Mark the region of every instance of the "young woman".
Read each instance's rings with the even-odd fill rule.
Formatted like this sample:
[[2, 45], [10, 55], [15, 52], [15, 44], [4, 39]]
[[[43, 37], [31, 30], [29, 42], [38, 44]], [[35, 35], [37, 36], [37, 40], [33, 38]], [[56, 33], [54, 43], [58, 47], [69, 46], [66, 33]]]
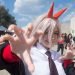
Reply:
[[[33, 28], [30, 24], [28, 28], [24, 30], [13, 25], [12, 24], [9, 28], [9, 30], [14, 30], [15, 36], [5, 35], [1, 37], [0, 42], [3, 42], [5, 40], [9, 40], [11, 49], [11, 52], [15, 53], [20, 59], [22, 59], [23, 62], [25, 66], [25, 69], [26, 75], [65, 75], [64, 69], [63, 69], [61, 60], [67, 59], [67, 57], [69, 57], [67, 52], [64, 56], [60, 57], [60, 55], [56, 52], [51, 50], [51, 47], [55, 45], [56, 43], [57, 45], [57, 41], [60, 34], [60, 25], [58, 21], [59, 16], [67, 9], [64, 9], [54, 15], [53, 16], [53, 11], [54, 3], [53, 3], [48, 14], [45, 14], [36, 19], [33, 23], [32, 22]], [[52, 53], [48, 55], [51, 55], [52, 58], [49, 60], [55, 63], [53, 64], [50, 62], [49, 61], [48, 57], [51, 57], [46, 54], [47, 50], [50, 53]], [[53, 71], [50, 71], [53, 69], [52, 65], [53, 67], [55, 64], [55, 67]], [[56, 67], [56, 71], [55, 73], [55, 69]]]

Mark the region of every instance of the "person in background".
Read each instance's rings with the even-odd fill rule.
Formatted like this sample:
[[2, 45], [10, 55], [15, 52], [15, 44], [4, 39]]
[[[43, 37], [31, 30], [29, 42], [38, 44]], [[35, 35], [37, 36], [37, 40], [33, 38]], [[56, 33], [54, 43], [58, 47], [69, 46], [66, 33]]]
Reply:
[[61, 55], [63, 55], [64, 49], [64, 34], [61, 34], [58, 40], [58, 45], [56, 46], [58, 46], [57, 51], [58, 53], [61, 49]]
[[66, 50], [67, 42], [67, 33], [64, 33], [64, 47]]
[[67, 49], [67, 45], [70, 44], [71, 45], [73, 40], [72, 35], [70, 32], [67, 37], [66, 44], [67, 42], [66, 47]]
[[74, 49], [75, 49], [73, 46], [68, 43], [66, 52], [70, 52], [69, 57], [69, 58], [64, 60], [63, 63], [63, 65], [66, 75], [74, 75], [75, 73], [75, 53]]

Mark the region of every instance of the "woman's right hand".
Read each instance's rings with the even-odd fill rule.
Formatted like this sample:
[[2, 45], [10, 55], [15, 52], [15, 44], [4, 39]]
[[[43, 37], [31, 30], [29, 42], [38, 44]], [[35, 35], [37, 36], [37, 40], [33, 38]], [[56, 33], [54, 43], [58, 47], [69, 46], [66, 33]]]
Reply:
[[[28, 68], [30, 71], [31, 73], [33, 71], [34, 67], [34, 66], [31, 60], [30, 54], [30, 50], [31, 48], [38, 39], [43, 33], [42, 31], [38, 30], [34, 35], [30, 37], [30, 35], [32, 31], [33, 28], [31, 24], [29, 25], [28, 25], [26, 29], [22, 29], [18, 27], [15, 25], [10, 25], [8, 29], [10, 31], [14, 30], [12, 31], [14, 31], [14, 35], [12, 36], [8, 34], [6, 34], [0, 37], [0, 43], [4, 42], [2, 41], [8, 40], [10, 44], [11, 50], [11, 51], [20, 57], [24, 63], [27, 63], [28, 67]], [[31, 67], [31, 65], [32, 65], [32, 66]]]
[[8, 40], [11, 46], [11, 50], [14, 52], [19, 53], [29, 49], [33, 46], [36, 41], [40, 36], [41, 35], [43, 34], [42, 31], [38, 30], [34, 35], [35, 36], [29, 37], [32, 31], [32, 27], [33, 29], [32, 25], [27, 25], [29, 26], [25, 29], [22, 29], [18, 27], [15, 25], [10, 25], [8, 29], [10, 31], [14, 30], [12, 31], [14, 31], [14, 35], [12, 36], [8, 34], [6, 34], [1, 37], [0, 38], [0, 43], [6, 40]]

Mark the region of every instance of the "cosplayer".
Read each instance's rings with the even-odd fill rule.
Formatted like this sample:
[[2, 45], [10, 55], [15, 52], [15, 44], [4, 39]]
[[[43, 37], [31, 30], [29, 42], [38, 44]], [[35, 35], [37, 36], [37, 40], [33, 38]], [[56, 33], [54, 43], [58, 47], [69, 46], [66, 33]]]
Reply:
[[[18, 26], [11, 25], [9, 28], [9, 30], [13, 30], [15, 34], [15, 36], [7, 35], [5, 35], [0, 38], [0, 42], [3, 42], [4, 40], [8, 40], [10, 44], [10, 51], [15, 54], [22, 60], [24, 64], [25, 70], [26, 75], [66, 75], [62, 66], [62, 61], [65, 59], [69, 58], [70, 53], [72, 56], [72, 53], [68, 52], [64, 55], [62, 56], [60, 56], [60, 54], [56, 52], [51, 49], [56, 43], [57, 45], [57, 41], [61, 32], [60, 29], [60, 25], [58, 21], [58, 18], [63, 14], [66, 9], [61, 10], [55, 14], [53, 14], [53, 11], [54, 3], [53, 3], [48, 13], [47, 13], [43, 15], [42, 15], [36, 19], [32, 24], [31, 22], [31, 25], [24, 30], [20, 28], [16, 27]], [[8, 57], [9, 56], [3, 58], [6, 59], [4, 60], [8, 59], [12, 60]], [[30, 29], [28, 28], [31, 27]]]

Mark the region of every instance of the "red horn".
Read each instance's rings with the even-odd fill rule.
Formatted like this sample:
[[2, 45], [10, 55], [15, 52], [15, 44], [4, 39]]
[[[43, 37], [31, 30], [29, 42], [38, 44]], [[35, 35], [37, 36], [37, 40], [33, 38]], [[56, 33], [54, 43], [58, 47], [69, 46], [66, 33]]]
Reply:
[[61, 10], [60, 11], [55, 14], [54, 14], [53, 18], [56, 19], [57, 19], [65, 12], [67, 8]]
[[48, 13], [48, 18], [53, 17], [53, 14], [54, 2], [53, 2], [50, 9]]

